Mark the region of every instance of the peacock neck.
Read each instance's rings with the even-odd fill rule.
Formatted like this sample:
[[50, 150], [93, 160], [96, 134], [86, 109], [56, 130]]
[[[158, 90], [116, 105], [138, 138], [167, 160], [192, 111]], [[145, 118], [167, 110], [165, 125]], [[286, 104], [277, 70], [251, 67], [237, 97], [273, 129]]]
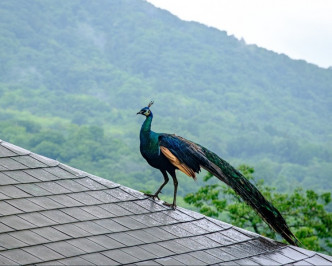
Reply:
[[140, 133], [141, 137], [145, 136], [150, 134], [151, 130], [151, 125], [153, 117], [152, 113], [147, 117], [146, 118], [142, 125]]

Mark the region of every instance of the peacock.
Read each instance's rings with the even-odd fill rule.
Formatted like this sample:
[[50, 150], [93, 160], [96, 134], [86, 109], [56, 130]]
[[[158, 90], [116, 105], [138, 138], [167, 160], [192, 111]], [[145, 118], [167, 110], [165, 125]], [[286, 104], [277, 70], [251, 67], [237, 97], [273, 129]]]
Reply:
[[173, 203], [164, 202], [164, 205], [168, 206], [174, 209], [176, 208], [176, 199], [178, 184], [175, 170], [180, 170], [191, 178], [196, 179], [196, 174], [203, 168], [228, 185], [249, 205], [255, 210], [268, 225], [292, 245], [297, 245], [298, 241], [294, 235], [290, 230], [286, 222], [280, 212], [268, 201], [264, 197], [256, 187], [250, 182], [237, 170], [228, 163], [213, 152], [198, 144], [181, 137], [174, 134], [158, 133], [151, 130], [151, 126], [153, 115], [150, 108], [154, 101], [151, 101], [148, 106], [143, 108], [137, 113], [146, 116], [145, 120], [142, 125], [140, 132], [140, 151], [142, 155], [151, 166], [160, 170], [165, 180], [154, 194], [144, 194], [155, 199], [159, 199], [158, 195], [169, 181], [168, 173], [172, 177], [174, 186], [174, 190]]

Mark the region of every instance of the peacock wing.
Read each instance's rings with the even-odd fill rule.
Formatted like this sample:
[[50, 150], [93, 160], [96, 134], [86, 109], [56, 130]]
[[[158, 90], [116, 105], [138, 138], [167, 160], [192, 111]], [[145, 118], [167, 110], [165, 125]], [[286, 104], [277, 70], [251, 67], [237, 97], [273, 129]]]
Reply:
[[200, 170], [200, 166], [202, 163], [202, 159], [206, 160], [202, 154], [201, 149], [198, 145], [194, 143], [179, 136], [168, 134], [161, 134], [159, 137], [159, 141], [160, 149], [164, 156], [176, 167], [187, 175], [195, 178], [195, 173], [198, 173]]

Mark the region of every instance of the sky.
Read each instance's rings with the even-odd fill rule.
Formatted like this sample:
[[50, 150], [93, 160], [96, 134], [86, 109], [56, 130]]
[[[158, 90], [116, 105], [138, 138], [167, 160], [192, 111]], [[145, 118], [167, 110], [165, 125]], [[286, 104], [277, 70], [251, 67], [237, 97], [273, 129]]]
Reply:
[[332, 0], [146, 0], [156, 6], [169, 11], [183, 20], [191, 21], [195, 21], [226, 31], [229, 35], [233, 35], [239, 39], [243, 38], [247, 44], [254, 44], [279, 53], [283, 53], [294, 59], [301, 59], [319, 66], [325, 68], [332, 66]]

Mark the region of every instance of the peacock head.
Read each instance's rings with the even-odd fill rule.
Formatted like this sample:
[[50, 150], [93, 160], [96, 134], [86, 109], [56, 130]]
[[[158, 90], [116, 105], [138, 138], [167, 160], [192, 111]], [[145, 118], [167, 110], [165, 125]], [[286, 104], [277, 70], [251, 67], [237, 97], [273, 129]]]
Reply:
[[147, 117], [151, 115], [152, 114], [150, 110], [150, 108], [154, 102], [152, 100], [148, 105], [148, 106], [143, 108], [138, 112], [136, 113], [139, 114], [143, 115]]

